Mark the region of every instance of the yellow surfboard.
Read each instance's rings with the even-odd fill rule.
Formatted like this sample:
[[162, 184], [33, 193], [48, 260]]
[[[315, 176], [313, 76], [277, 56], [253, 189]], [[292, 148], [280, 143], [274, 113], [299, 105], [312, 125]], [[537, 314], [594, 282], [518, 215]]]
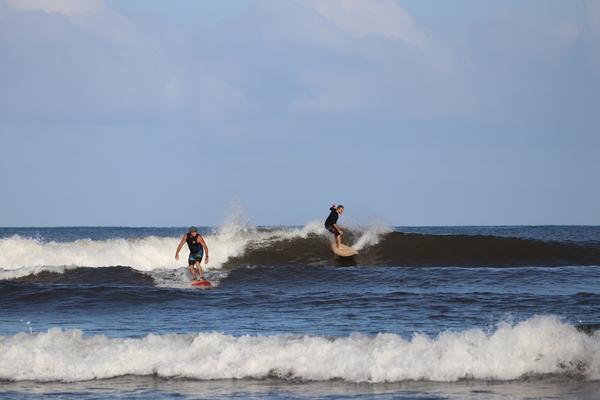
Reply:
[[341, 257], [351, 257], [357, 255], [358, 253], [355, 249], [346, 245], [342, 244], [340, 244], [339, 249], [335, 243], [332, 244], [332, 249], [335, 254]]

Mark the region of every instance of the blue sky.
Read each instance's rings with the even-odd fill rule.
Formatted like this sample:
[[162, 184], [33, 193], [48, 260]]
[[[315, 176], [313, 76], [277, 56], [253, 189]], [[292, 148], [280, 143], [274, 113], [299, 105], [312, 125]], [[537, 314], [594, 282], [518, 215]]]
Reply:
[[0, 0], [0, 226], [126, 225], [143, 226], [218, 225], [231, 213], [231, 204], [241, 204], [249, 220], [256, 224], [300, 224], [326, 216], [330, 202], [346, 204], [345, 222], [352, 224], [431, 225], [542, 224], [600, 224], [600, 134], [600, 1], [524, 1], [310, 0], [168, 1], [148, 0]]

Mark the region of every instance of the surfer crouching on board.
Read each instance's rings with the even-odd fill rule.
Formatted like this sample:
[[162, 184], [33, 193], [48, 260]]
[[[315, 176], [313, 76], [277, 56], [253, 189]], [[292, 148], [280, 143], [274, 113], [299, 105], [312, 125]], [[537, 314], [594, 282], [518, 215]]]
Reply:
[[337, 227], [337, 221], [339, 217], [344, 211], [343, 205], [336, 205], [334, 203], [330, 209], [330, 213], [325, 222], [325, 228], [329, 231], [334, 234], [337, 248], [339, 248], [341, 243], [341, 236], [343, 232]]
[[204, 276], [204, 272], [200, 264], [205, 254], [206, 256], [206, 264], [208, 264], [209, 259], [208, 248], [202, 236], [198, 231], [196, 227], [192, 226], [187, 233], [183, 235], [176, 251], [175, 258], [178, 262], [179, 258], [179, 253], [184, 244], [187, 243], [190, 251], [190, 254], [188, 259], [189, 269], [192, 275], [192, 280], [197, 280], [196, 274], [199, 273], [201, 280], [205, 280]]

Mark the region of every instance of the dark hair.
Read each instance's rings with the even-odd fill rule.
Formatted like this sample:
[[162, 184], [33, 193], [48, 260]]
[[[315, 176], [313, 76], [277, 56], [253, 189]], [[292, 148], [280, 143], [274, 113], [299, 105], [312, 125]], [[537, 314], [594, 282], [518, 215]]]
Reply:
[[197, 232], [197, 228], [195, 226], [191, 226], [189, 229], [190, 234], [192, 232]]
[[340, 204], [340, 205], [337, 206], [337, 209], [344, 208], [344, 206]]

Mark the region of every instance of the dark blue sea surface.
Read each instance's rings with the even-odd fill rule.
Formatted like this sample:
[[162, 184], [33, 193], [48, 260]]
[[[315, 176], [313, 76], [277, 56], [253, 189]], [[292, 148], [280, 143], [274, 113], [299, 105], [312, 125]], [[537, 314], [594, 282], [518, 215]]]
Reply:
[[254, 228], [238, 224], [214, 228], [201, 228], [211, 252], [208, 275], [215, 287], [206, 291], [192, 287], [186, 265], [186, 248], [177, 262], [173, 255], [185, 228], [70, 227], [60, 228], [0, 228], [0, 393], [3, 398], [34, 398], [44, 394], [64, 398], [378, 398], [433, 399], [568, 398], [597, 399], [600, 392], [600, 227], [569, 226], [525, 227], [400, 227], [392, 229], [353, 228], [344, 239], [359, 249], [359, 257], [342, 260], [331, 253], [329, 235], [316, 223], [301, 227]]

